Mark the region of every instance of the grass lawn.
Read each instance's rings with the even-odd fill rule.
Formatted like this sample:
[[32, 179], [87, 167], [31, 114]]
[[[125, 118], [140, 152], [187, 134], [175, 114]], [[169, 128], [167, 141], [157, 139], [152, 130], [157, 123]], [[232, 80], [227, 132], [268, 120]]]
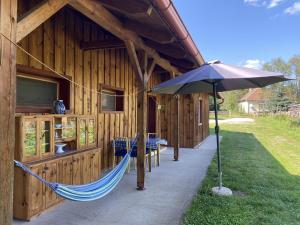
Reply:
[[300, 224], [300, 128], [291, 127], [289, 120], [277, 118], [264, 117], [256, 119], [255, 123], [249, 124], [232, 125], [228, 124], [221, 124], [221, 134], [223, 138], [221, 145], [224, 185], [232, 189], [236, 194], [232, 197], [219, 197], [211, 195], [211, 187], [217, 186], [217, 175], [216, 156], [208, 171], [208, 174], [201, 187], [192, 204], [184, 216], [182, 224], [196, 224], [200, 225], [213, 224], [244, 225], [251, 224], [255, 225], [270, 224], [284, 225], [286, 224], [293, 225]]

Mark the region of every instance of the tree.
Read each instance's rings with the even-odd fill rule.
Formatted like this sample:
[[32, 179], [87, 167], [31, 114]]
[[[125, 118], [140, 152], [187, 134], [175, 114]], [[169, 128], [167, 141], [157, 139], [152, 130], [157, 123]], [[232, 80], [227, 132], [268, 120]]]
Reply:
[[272, 95], [269, 101], [268, 102], [267, 106], [270, 112], [277, 113], [277, 112], [288, 111], [289, 108], [292, 103], [288, 97], [285, 94], [282, 90], [283, 89], [278, 89], [273, 92], [272, 91]]
[[292, 72], [291, 68], [291, 64], [290, 63], [286, 63], [282, 58], [276, 58], [270, 61], [271, 62], [266, 63], [263, 65], [263, 69], [268, 71], [275, 72], [280, 72], [284, 74], [285, 75], [290, 75]]
[[297, 81], [295, 82], [296, 90], [296, 94], [297, 102], [300, 103], [300, 55], [296, 55], [290, 59], [289, 62], [290, 63], [294, 74], [295, 74]]
[[[273, 102], [276, 98], [279, 101], [280, 96], [288, 98], [290, 102], [295, 102], [300, 99], [299, 98], [300, 93], [299, 92], [299, 88], [296, 82], [290, 81], [292, 82], [286, 82], [274, 84], [272, 85], [268, 88], [271, 93], [271, 98], [273, 98]], [[300, 57], [296, 56], [292, 58], [287, 62], [286, 62], [281, 58], [276, 58], [267, 63], [263, 64], [263, 69], [268, 71], [284, 73], [282, 74], [286, 75], [294, 75], [296, 70], [295, 67], [300, 70]], [[278, 93], [282, 93], [282, 95], [280, 94]]]

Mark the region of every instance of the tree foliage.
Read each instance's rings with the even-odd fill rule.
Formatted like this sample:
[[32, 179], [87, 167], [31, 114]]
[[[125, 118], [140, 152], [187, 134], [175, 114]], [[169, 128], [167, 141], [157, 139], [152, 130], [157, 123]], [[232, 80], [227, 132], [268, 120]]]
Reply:
[[[296, 81], [288, 81], [290, 82], [279, 83], [272, 85], [267, 89], [271, 92], [270, 98], [268, 104], [272, 112], [276, 109], [281, 110], [286, 110], [287, 106], [294, 102], [300, 102], [300, 83]], [[263, 64], [263, 69], [274, 72], [279, 72], [289, 76], [300, 77], [300, 56], [295, 56], [286, 62], [282, 58], [278, 58], [274, 59], [267, 63]]]

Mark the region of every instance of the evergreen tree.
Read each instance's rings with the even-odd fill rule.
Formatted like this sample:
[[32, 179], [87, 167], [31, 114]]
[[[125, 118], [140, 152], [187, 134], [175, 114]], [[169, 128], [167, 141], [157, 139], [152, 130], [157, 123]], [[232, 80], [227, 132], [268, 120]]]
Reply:
[[275, 113], [284, 111], [288, 111], [289, 108], [292, 103], [288, 97], [285, 94], [282, 90], [283, 89], [278, 89], [274, 91], [273, 92], [270, 99], [267, 104], [269, 111]]

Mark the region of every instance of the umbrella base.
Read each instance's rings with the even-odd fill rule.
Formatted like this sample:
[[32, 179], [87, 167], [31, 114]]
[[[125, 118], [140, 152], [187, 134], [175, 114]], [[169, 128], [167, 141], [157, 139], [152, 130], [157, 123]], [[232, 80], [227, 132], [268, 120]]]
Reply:
[[232, 191], [228, 188], [224, 187], [219, 188], [221, 187], [214, 187], [212, 188], [212, 192], [214, 195], [223, 196], [230, 196], [232, 195]]

